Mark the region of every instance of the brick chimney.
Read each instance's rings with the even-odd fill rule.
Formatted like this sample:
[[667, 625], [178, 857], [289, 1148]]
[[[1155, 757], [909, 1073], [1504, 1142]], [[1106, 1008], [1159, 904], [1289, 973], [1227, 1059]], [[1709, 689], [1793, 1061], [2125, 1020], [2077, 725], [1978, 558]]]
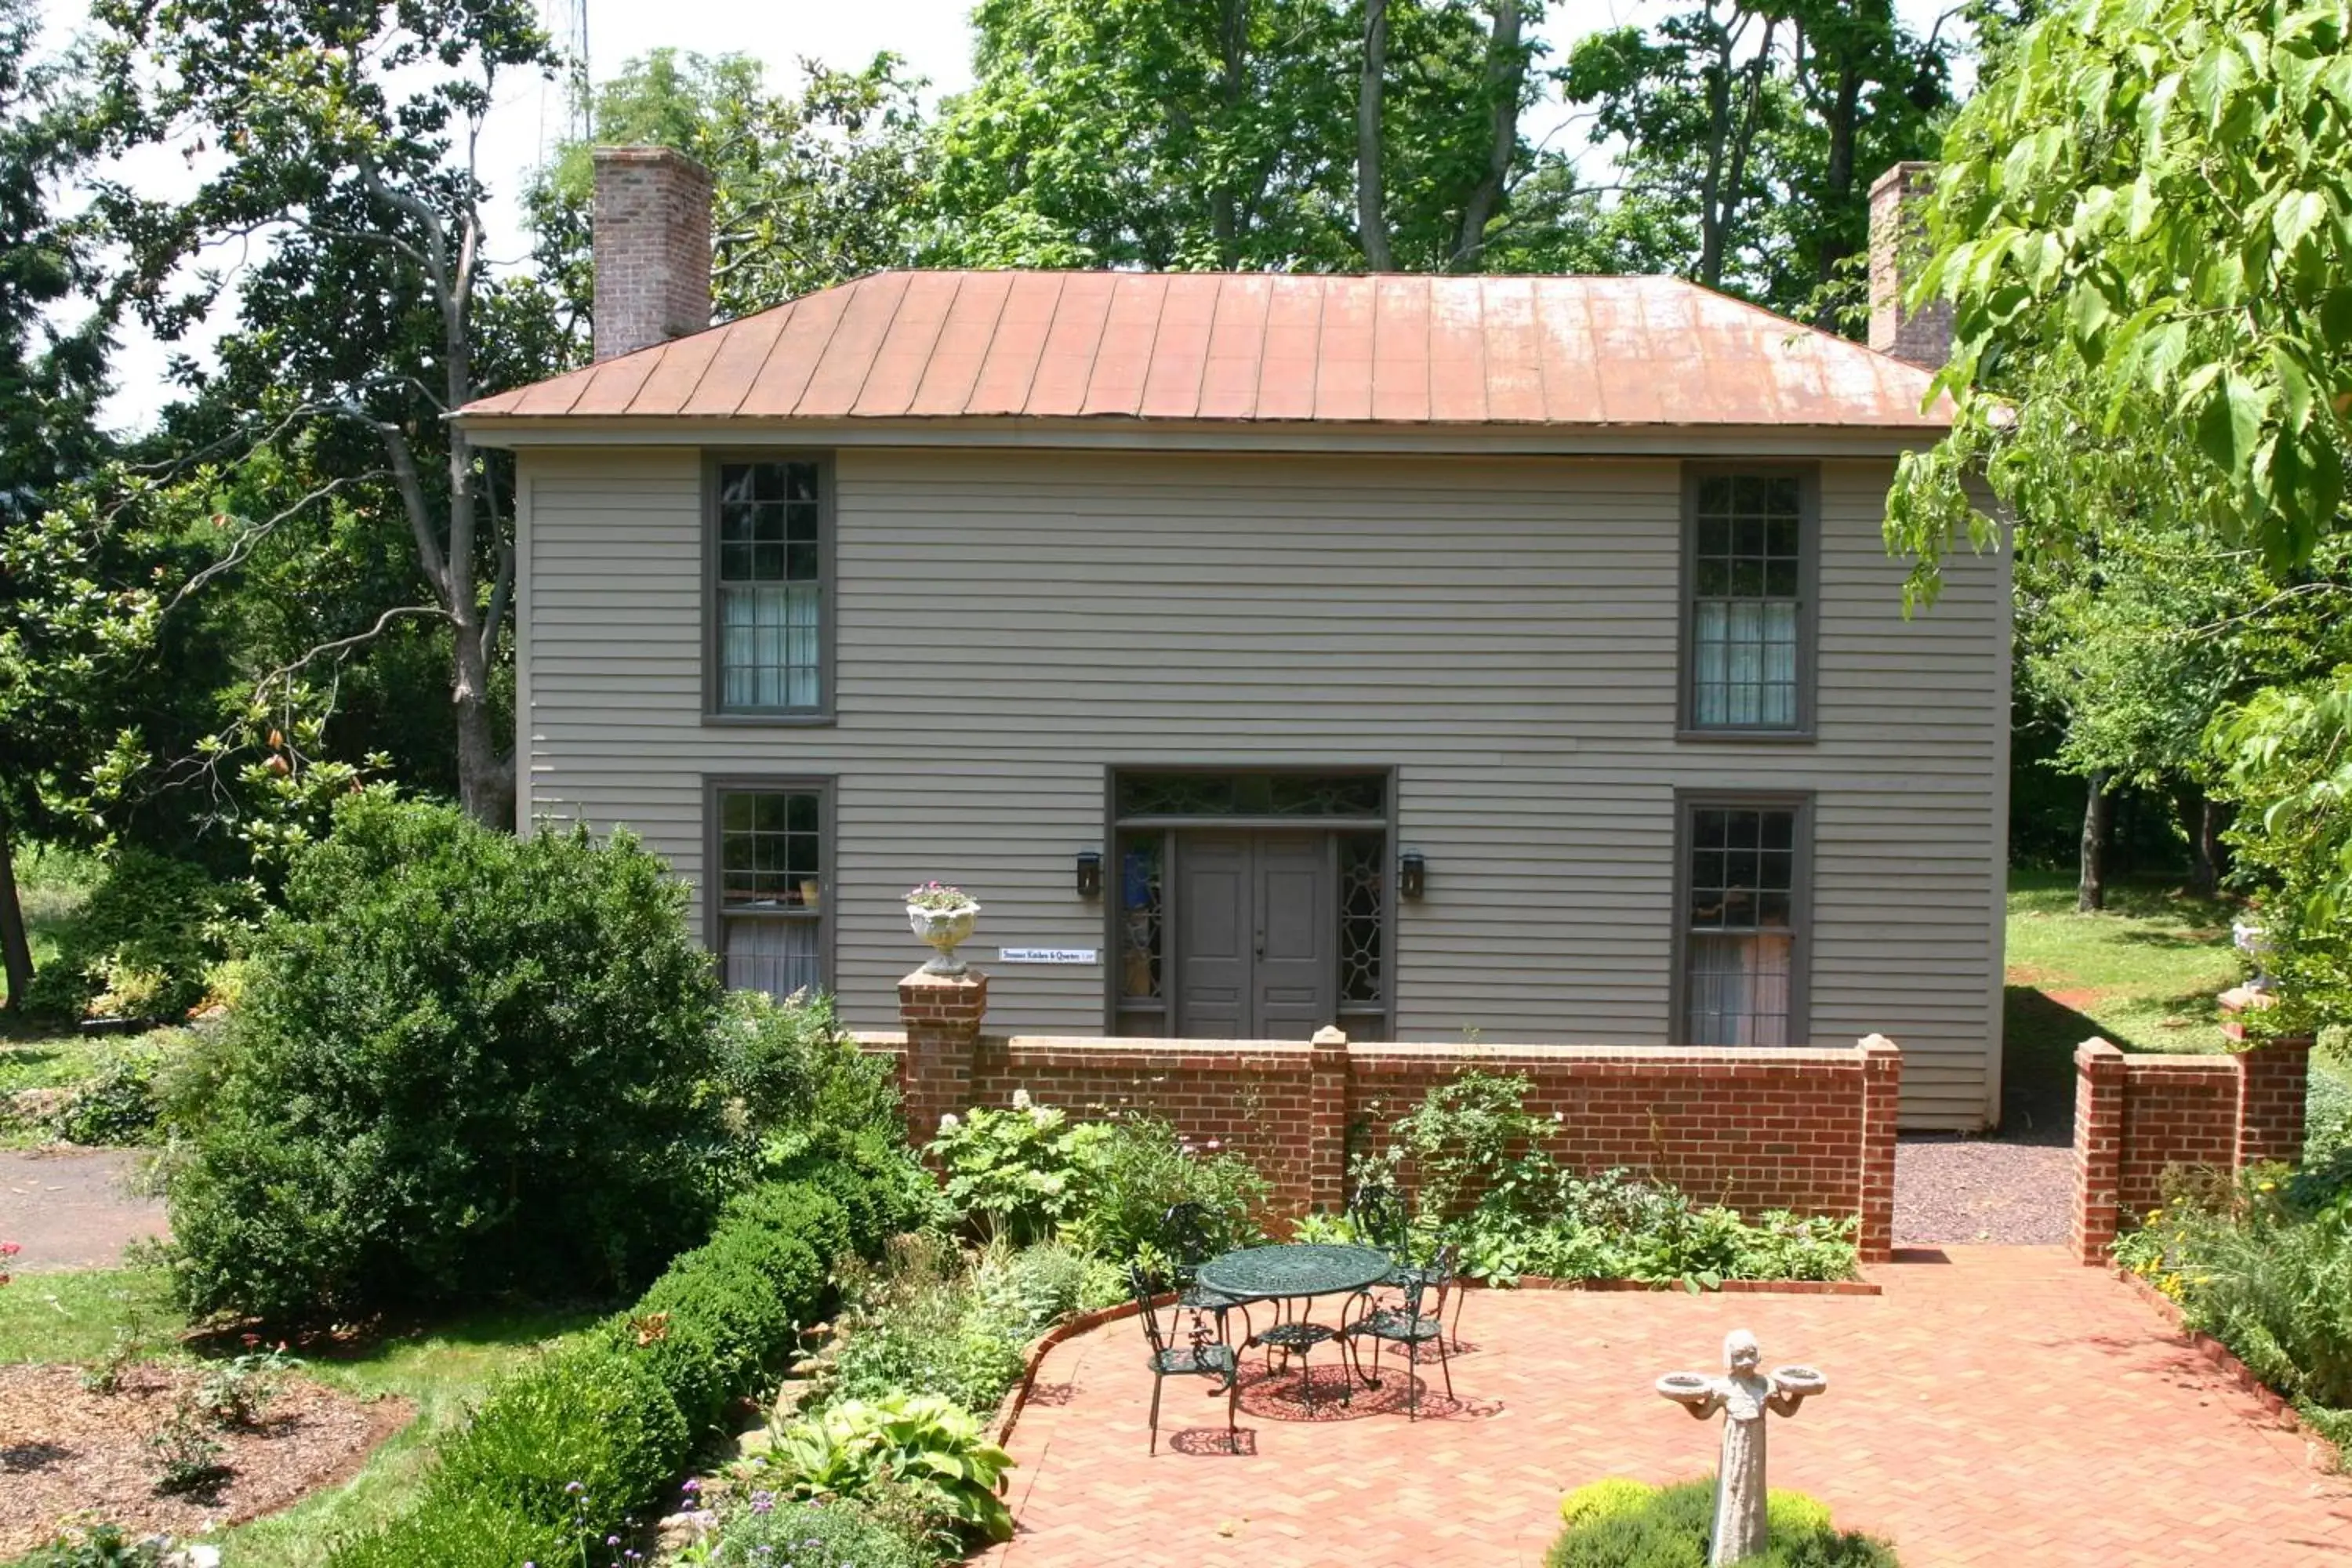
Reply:
[[1911, 258], [1906, 252], [1920, 243], [1919, 206], [1931, 193], [1935, 163], [1906, 161], [1890, 167], [1874, 182], [1870, 192], [1869, 289], [1870, 309], [1868, 343], [1871, 348], [1925, 369], [1939, 369], [1950, 357], [1953, 312], [1948, 300], [1929, 300], [1916, 315], [1904, 310], [1901, 298], [1910, 279], [1904, 264]]
[[711, 174], [696, 161], [668, 148], [631, 146], [594, 148], [592, 225], [593, 356], [599, 362], [709, 327], [711, 319]]

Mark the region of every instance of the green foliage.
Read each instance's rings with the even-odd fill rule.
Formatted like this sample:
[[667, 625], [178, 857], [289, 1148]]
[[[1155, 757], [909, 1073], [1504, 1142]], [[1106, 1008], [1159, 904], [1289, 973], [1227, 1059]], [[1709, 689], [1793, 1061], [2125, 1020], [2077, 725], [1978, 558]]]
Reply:
[[[1702, 1568], [1707, 1561], [1714, 1505], [1715, 1482], [1704, 1479], [1663, 1488], [1621, 1479], [1606, 1479], [1571, 1492], [1562, 1503], [1567, 1525], [1545, 1556], [1546, 1568]], [[1768, 1496], [1769, 1545], [1765, 1552], [1741, 1561], [1757, 1568], [1896, 1568], [1898, 1560], [1888, 1543], [1859, 1533], [1836, 1531], [1825, 1506], [1804, 1495], [1775, 1489]]]
[[94, 1074], [79, 1084], [51, 1129], [58, 1139], [86, 1146], [120, 1146], [160, 1142], [164, 1108], [163, 1079], [173, 1072], [177, 1058], [194, 1047], [185, 1032], [158, 1032], [133, 1042], [115, 1045], [96, 1056]]
[[224, 1429], [243, 1430], [257, 1427], [287, 1374], [300, 1364], [280, 1344], [270, 1349], [248, 1352], [209, 1365], [191, 1396], [194, 1409], [210, 1423]]
[[1101, 1145], [1111, 1134], [1103, 1123], [1073, 1121], [1062, 1109], [1031, 1104], [1025, 1091], [1017, 1091], [1010, 1109], [974, 1107], [963, 1115], [945, 1116], [926, 1153], [945, 1171], [947, 1197], [957, 1212], [988, 1237], [1001, 1237], [1016, 1244], [1041, 1239], [1080, 1213]]
[[2245, 1172], [2234, 1188], [2189, 1184], [2168, 1194], [2166, 1204], [2116, 1242], [2116, 1258], [2180, 1302], [2187, 1322], [2222, 1342], [2258, 1376], [2293, 1398], [2339, 1413], [2352, 1410], [2352, 1168], [2339, 1161], [2293, 1182], [2277, 1167]]
[[909, 1390], [940, 1394], [978, 1415], [991, 1415], [1023, 1373], [1024, 1350], [1041, 1332], [1071, 1312], [1104, 1306], [1122, 1299], [1126, 1289], [1118, 1269], [1108, 1261], [1060, 1242], [1043, 1242], [1017, 1250], [999, 1241], [969, 1258], [941, 1232], [904, 1235], [892, 1241], [884, 1267], [852, 1279], [837, 1325], [842, 1339], [829, 1366], [826, 1396], [873, 1398]]
[[930, 1568], [938, 1559], [928, 1544], [913, 1542], [857, 1507], [838, 1503], [780, 1501], [763, 1493], [759, 1500], [727, 1513], [712, 1540], [689, 1551], [681, 1562], [716, 1568]]
[[125, 1016], [150, 1019], [179, 1019], [205, 997], [210, 972], [244, 942], [258, 912], [258, 900], [250, 886], [219, 884], [201, 867], [133, 847], [115, 857], [80, 907], [57, 928], [58, 953], [39, 970], [28, 1005], [34, 1011], [63, 1016]]
[[859, 1498], [887, 1480], [912, 1489], [930, 1513], [970, 1538], [999, 1542], [1012, 1537], [1013, 1520], [1001, 1497], [1011, 1458], [1003, 1449], [985, 1441], [978, 1418], [936, 1394], [896, 1394], [872, 1400], [846, 1399], [776, 1433], [771, 1459], [798, 1495], [813, 1499]]
[[1215, 1139], [1197, 1146], [1163, 1119], [1127, 1112], [1104, 1122], [1105, 1135], [1088, 1150], [1079, 1209], [1066, 1228], [1074, 1244], [1120, 1265], [1158, 1242], [1167, 1211], [1179, 1203], [1199, 1205], [1205, 1238], [1211, 1256], [1263, 1239], [1262, 1218], [1272, 1186], [1240, 1153], [1221, 1149]]
[[204, 1426], [194, 1401], [183, 1395], [162, 1427], [150, 1436], [149, 1444], [156, 1455], [154, 1489], [159, 1495], [193, 1498], [209, 1503], [232, 1474], [230, 1468], [222, 1461], [223, 1447]]
[[1588, 115], [1590, 142], [1616, 150], [1615, 196], [1592, 208], [1580, 269], [1616, 272], [1678, 271], [1707, 285], [1747, 294], [1775, 309], [1852, 331], [1867, 234], [1867, 190], [1872, 178], [1895, 162], [1932, 155], [1950, 104], [1951, 41], [1913, 34], [1885, 0], [1800, 0], [1771, 5], [1695, 5], [1664, 16], [1654, 26], [1596, 28], [1577, 40], [1558, 74], [1566, 101]]
[[631, 1311], [500, 1384], [464, 1431], [441, 1444], [440, 1462], [418, 1507], [368, 1534], [340, 1542], [330, 1568], [380, 1568], [429, 1562], [510, 1568], [517, 1561], [586, 1562], [581, 1553], [636, 1521], [662, 1498], [708, 1421], [725, 1400], [758, 1391], [788, 1351], [795, 1323], [811, 1321], [826, 1307], [831, 1289], [824, 1260], [854, 1242], [843, 1208], [825, 1188], [798, 1183], [763, 1184], [731, 1205], [709, 1244], [680, 1257]]
[[1068, 1314], [1102, 1309], [1127, 1299], [1129, 1287], [1121, 1268], [1108, 1259], [1056, 1241], [1013, 1250], [995, 1247], [980, 1255], [972, 1271], [971, 1287], [977, 1313], [1004, 1340], [1024, 1345]]
[[131, 1538], [119, 1525], [100, 1523], [68, 1537], [60, 1538], [36, 1551], [23, 1560], [18, 1568], [160, 1568], [164, 1551], [163, 1543], [152, 1538]]
[[730, 1161], [719, 1099], [711, 1087], [716, 985], [682, 919], [680, 889], [625, 835], [601, 847], [581, 831], [520, 839], [478, 826], [450, 808], [400, 802], [370, 791], [338, 809], [334, 834], [299, 857], [288, 881], [285, 910], [257, 937], [249, 991], [197, 1100], [191, 1144], [167, 1175], [183, 1291], [191, 1309], [291, 1315], [397, 1301], [446, 1300], [492, 1288], [573, 1290], [638, 1280], [709, 1221], [716, 1180]]
[[583, 1508], [591, 1531], [612, 1529], [662, 1492], [686, 1458], [690, 1445], [687, 1424], [650, 1366], [619, 1347], [591, 1342], [552, 1355], [495, 1389], [465, 1432], [446, 1445], [424, 1508], [484, 1504], [551, 1527], [568, 1526]]
[[[1527, 1079], [1470, 1069], [1430, 1089], [1417, 1106], [1393, 1122], [1386, 1149], [1356, 1161], [1355, 1178], [1406, 1190], [1405, 1174], [1413, 1176], [1412, 1246], [1424, 1258], [1444, 1238], [1459, 1241], [1463, 1272], [1473, 1278], [1508, 1284], [1523, 1273], [1562, 1279], [1628, 1279], [1711, 1289], [1728, 1279], [1824, 1280], [1854, 1276], [1858, 1220], [1767, 1211], [1749, 1219], [1727, 1207], [1699, 1205], [1674, 1186], [1618, 1169], [1583, 1177], [1561, 1164], [1544, 1144], [1558, 1132], [1558, 1121], [1526, 1111]], [[1352, 1224], [1336, 1215], [1303, 1223], [1299, 1239], [1352, 1240]]]
[[709, 1244], [679, 1257], [638, 1301], [615, 1332], [643, 1343], [645, 1356], [698, 1435], [719, 1421], [727, 1399], [761, 1386], [783, 1366], [799, 1327], [814, 1321], [826, 1290], [833, 1258], [852, 1249], [843, 1207], [827, 1193], [802, 1184], [772, 1184], [756, 1190], [734, 1205]]

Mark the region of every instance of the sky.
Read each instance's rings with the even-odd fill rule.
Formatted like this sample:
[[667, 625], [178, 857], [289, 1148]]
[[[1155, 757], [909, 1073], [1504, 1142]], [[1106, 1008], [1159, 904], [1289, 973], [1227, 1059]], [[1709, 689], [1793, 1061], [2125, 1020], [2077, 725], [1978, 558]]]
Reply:
[[[936, 98], [970, 85], [968, 0], [585, 0], [587, 47], [593, 76], [602, 80], [627, 59], [664, 46], [711, 55], [738, 51], [760, 57], [772, 83], [797, 81], [803, 58], [841, 66], [861, 64], [884, 48], [902, 56]], [[507, 83], [484, 129], [479, 168], [499, 195], [488, 219], [487, 254], [494, 263], [518, 261], [528, 252], [515, 197], [563, 129], [567, 103], [562, 85], [530, 77]], [[117, 391], [105, 408], [107, 423], [123, 431], [143, 426], [170, 396], [166, 361], [173, 351], [132, 330], [116, 354]], [[1542, 34], [1559, 58], [1586, 32], [1647, 22], [1687, 4], [1687, 0], [1552, 0]], [[188, 174], [177, 156], [164, 152], [125, 171], [133, 183], [159, 195]], [[86, 0], [44, 0], [49, 42], [59, 43], [86, 23]], [[1558, 132], [1567, 112], [1555, 98], [1528, 111], [1523, 129], [1537, 141]], [[1927, 31], [1952, 0], [1897, 0], [1897, 10], [1915, 30]], [[576, 0], [541, 0], [551, 32], [566, 44], [575, 36]]]

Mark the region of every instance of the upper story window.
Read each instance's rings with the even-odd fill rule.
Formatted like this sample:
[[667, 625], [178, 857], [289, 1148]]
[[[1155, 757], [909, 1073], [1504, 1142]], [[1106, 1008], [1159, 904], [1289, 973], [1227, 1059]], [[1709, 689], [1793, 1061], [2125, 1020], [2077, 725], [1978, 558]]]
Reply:
[[1686, 575], [1685, 728], [1697, 731], [1801, 734], [1811, 729], [1811, 513], [1807, 478], [1790, 471], [1702, 471], [1691, 484]]
[[713, 492], [711, 709], [717, 714], [780, 717], [821, 715], [828, 710], [830, 547], [828, 468], [819, 458], [740, 460], [719, 459], [710, 466]]

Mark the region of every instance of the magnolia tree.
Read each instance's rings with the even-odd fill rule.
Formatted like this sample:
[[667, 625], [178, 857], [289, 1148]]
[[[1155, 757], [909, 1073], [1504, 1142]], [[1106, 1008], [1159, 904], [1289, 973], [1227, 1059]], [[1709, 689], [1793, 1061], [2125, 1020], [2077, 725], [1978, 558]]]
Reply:
[[[2021, 551], [2081, 556], [2135, 531], [2169, 531], [2191, 549], [2241, 552], [2277, 587], [2232, 623], [2338, 591], [2331, 540], [2342, 531], [2352, 367], [2352, 20], [2341, 0], [2073, 0], [2007, 42], [1998, 68], [1953, 122], [1930, 206], [1916, 297], [1946, 296], [1955, 304], [1954, 356], [1937, 379], [1959, 409], [1950, 437], [1905, 463], [1888, 505], [1888, 542], [1916, 556], [1910, 598], [1932, 596], [1939, 558], [1956, 546], [1993, 547], [1997, 527], [1963, 482], [1980, 471], [2016, 514]], [[2263, 684], [2226, 709], [2214, 735], [2228, 784], [2247, 809], [2239, 834], [2278, 889], [2270, 915], [2287, 974], [2304, 953], [2344, 952], [2352, 882], [2352, 763], [2346, 755], [2352, 672], [2313, 668]], [[2184, 637], [2215, 634], [2211, 624], [2179, 627]]]

